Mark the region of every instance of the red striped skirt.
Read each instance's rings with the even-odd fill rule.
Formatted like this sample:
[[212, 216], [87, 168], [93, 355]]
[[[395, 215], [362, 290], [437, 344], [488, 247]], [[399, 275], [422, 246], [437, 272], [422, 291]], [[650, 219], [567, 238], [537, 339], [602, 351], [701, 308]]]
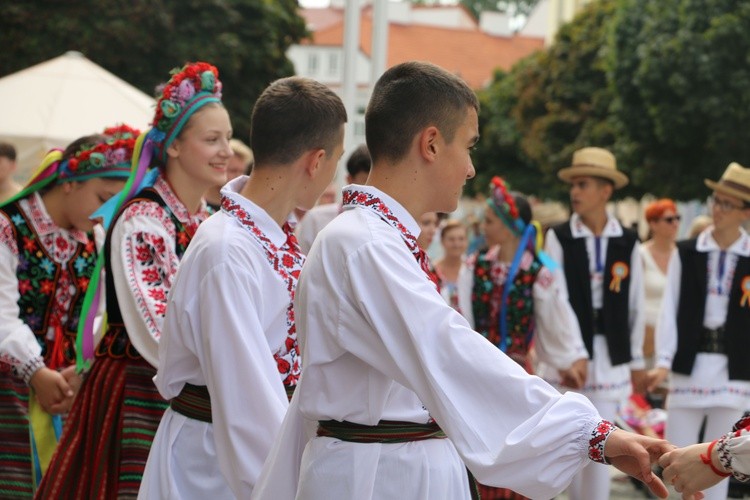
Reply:
[[162, 416], [168, 404], [159, 394], [152, 379], [157, 371], [143, 359], [97, 357], [68, 415], [60, 442], [36, 495], [40, 499], [107, 499], [136, 497], [154, 436]]
[[22, 380], [12, 374], [10, 365], [0, 362], [0, 440], [2, 450], [0, 454], [0, 498], [30, 498], [33, 494], [33, 484], [32, 461], [28, 413], [29, 388]]

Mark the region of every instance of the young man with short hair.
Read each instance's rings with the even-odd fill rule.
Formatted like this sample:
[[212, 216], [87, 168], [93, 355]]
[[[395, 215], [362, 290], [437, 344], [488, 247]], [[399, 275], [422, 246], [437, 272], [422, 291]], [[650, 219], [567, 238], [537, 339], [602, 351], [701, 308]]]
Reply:
[[221, 210], [198, 229], [184, 257], [171, 290], [159, 350], [159, 366], [155, 384], [164, 398], [172, 401], [156, 433], [139, 494], [141, 498], [197, 498], [208, 499], [249, 498], [261, 468], [283, 418], [300, 373], [295, 317], [292, 303], [303, 258], [288, 220], [295, 207], [311, 207], [333, 176], [343, 151], [344, 124], [348, 116], [340, 99], [327, 87], [310, 79], [291, 77], [273, 82], [261, 95], [253, 108], [251, 139], [256, 163], [250, 176], [240, 176], [222, 188]]
[[[469, 500], [474, 490], [468, 469], [482, 483], [511, 488], [533, 498], [550, 498], [562, 490], [573, 475], [591, 460], [604, 461], [605, 456], [619, 467], [646, 480], [657, 493], [667, 496], [663, 484], [651, 473], [649, 462], [670, 447], [663, 441], [630, 434], [603, 420], [587, 400], [578, 394], [562, 395], [538, 377], [529, 376], [525, 370], [469, 327], [465, 319], [444, 301], [430, 277], [427, 256], [416, 243], [417, 217], [426, 212], [454, 212], [465, 181], [475, 175], [470, 153], [478, 138], [478, 100], [463, 80], [429, 63], [408, 62], [389, 68], [376, 84], [365, 117], [367, 141], [373, 163], [367, 185], [351, 185], [344, 192], [344, 212], [321, 231], [303, 270], [295, 303], [305, 367], [301, 382], [254, 494], [257, 499], [422, 499]], [[303, 434], [307, 423], [317, 428], [315, 440]]]

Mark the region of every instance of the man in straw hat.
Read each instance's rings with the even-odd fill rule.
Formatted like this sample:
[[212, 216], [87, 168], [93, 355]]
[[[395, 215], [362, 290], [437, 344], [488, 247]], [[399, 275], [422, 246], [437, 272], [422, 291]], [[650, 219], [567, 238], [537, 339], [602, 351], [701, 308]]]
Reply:
[[[750, 237], [740, 226], [750, 218], [750, 170], [732, 162], [718, 182], [705, 180], [706, 185], [714, 191], [709, 200], [714, 223], [695, 238], [677, 243], [676, 253], [670, 261], [660, 319], [656, 329], [657, 367], [649, 373], [649, 385], [654, 386], [662, 382], [671, 369], [666, 437], [678, 447], [698, 443], [701, 424], [706, 418], [705, 442], [721, 437], [750, 405], [750, 343], [743, 339], [747, 334], [750, 323]], [[726, 498], [729, 483], [725, 481], [705, 491], [705, 499]], [[679, 486], [679, 476], [674, 483]]]
[[[560, 264], [561, 290], [566, 294], [579, 322], [584, 343], [589, 355], [588, 372], [581, 392], [589, 398], [604, 418], [614, 420], [619, 406], [631, 393], [631, 379], [636, 388], [644, 385], [645, 367], [642, 351], [644, 332], [642, 267], [636, 233], [622, 227], [615, 217], [607, 213], [606, 205], [615, 190], [628, 184], [628, 176], [617, 170], [615, 156], [603, 148], [587, 147], [574, 152], [572, 166], [560, 170], [557, 177], [570, 184], [570, 196], [573, 213], [570, 220], [551, 228], [547, 233], [546, 250]], [[610, 483], [608, 470], [596, 467], [586, 467], [574, 479], [570, 487], [571, 499], [608, 498]], [[542, 365], [539, 374], [564, 391], [557, 371]]]

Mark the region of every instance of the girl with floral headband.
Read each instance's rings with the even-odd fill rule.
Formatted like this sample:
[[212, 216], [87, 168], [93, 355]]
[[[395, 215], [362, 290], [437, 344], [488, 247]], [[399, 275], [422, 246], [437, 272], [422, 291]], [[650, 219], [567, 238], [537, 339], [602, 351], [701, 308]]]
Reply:
[[[539, 358], [556, 367], [570, 386], [579, 387], [584, 381], [587, 355], [581, 338], [577, 321], [566, 298], [561, 292], [551, 271], [556, 266], [548, 256], [536, 250], [536, 227], [531, 221], [531, 208], [523, 196], [510, 192], [502, 178], [493, 177], [483, 223], [483, 230], [488, 247], [469, 258], [466, 267], [459, 277], [458, 290], [460, 310], [475, 329], [529, 372], [533, 372], [528, 352], [533, 344]], [[479, 485], [481, 499], [503, 499], [526, 498], [509, 490]]]
[[94, 272], [96, 252], [89, 216], [105, 201], [121, 189], [130, 172], [130, 161], [137, 134], [135, 130], [135, 135], [87, 136], [76, 141], [63, 152], [54, 149], [45, 158], [39, 170], [24, 189], [0, 208], [0, 373], [0, 438], [4, 451], [0, 460], [0, 496], [31, 496], [48, 464], [61, 430], [60, 414], [66, 412], [72, 402], [74, 391], [75, 336], [83, 298]]
[[88, 371], [79, 395], [74, 402], [58, 449], [38, 493], [40, 498], [119, 498], [137, 495], [143, 471], [153, 437], [167, 402], [160, 397], [153, 381], [158, 360], [158, 344], [169, 294], [178, 264], [199, 224], [209, 216], [203, 196], [207, 188], [225, 181], [227, 164], [232, 153], [229, 143], [232, 131], [228, 113], [221, 103], [221, 85], [216, 68], [208, 63], [189, 63], [173, 74], [158, 100], [152, 129], [139, 137], [133, 160], [133, 174], [118, 198], [99, 215], [108, 229], [102, 265], [105, 271], [107, 324], [101, 341], [94, 347], [93, 314], [98, 309], [97, 292], [91, 291], [81, 317], [79, 366]]

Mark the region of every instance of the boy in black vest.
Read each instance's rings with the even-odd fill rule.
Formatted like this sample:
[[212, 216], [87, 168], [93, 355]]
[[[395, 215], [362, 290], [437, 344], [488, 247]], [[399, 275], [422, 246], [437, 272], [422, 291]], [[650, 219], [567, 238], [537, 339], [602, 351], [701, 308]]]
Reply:
[[[697, 238], [679, 242], [675, 253], [670, 260], [661, 315], [656, 330], [657, 367], [649, 373], [649, 386], [657, 386], [671, 371], [666, 438], [674, 444], [681, 447], [698, 443], [701, 423], [706, 419], [704, 441], [711, 441], [722, 436], [750, 405], [750, 344], [747, 340], [750, 327], [750, 238], [741, 225], [750, 219], [750, 170], [732, 162], [717, 183], [706, 179], [705, 184], [714, 191], [710, 199], [713, 224], [699, 234]], [[705, 499], [726, 498], [729, 484], [725, 481], [705, 491]]]
[[[559, 171], [558, 177], [571, 185], [570, 196], [573, 214], [570, 220], [548, 230], [546, 240], [546, 250], [560, 265], [562, 292], [566, 293], [579, 322], [584, 343], [589, 354], [586, 381], [581, 391], [590, 399], [604, 418], [615, 419], [619, 405], [632, 393], [631, 382], [639, 391], [645, 379], [645, 366], [642, 353], [645, 323], [643, 312], [644, 297], [641, 261], [636, 233], [623, 227], [605, 208], [614, 191], [628, 184], [628, 176], [617, 170], [615, 157], [605, 149], [589, 147], [574, 152], [572, 165]], [[609, 498], [610, 475], [604, 468], [586, 467], [575, 477], [568, 490], [573, 500]], [[556, 371], [541, 365], [539, 373], [559, 389], [565, 390]]]

